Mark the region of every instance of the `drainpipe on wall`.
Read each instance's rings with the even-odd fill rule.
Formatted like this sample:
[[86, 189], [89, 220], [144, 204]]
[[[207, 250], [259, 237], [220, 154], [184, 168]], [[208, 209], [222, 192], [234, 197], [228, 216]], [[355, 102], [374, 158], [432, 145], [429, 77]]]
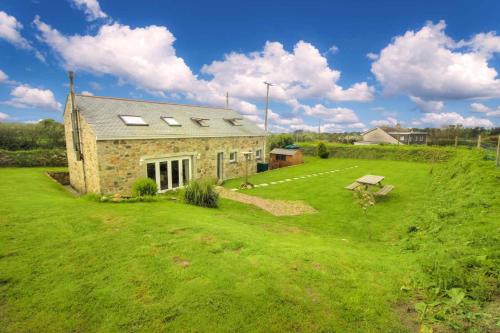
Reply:
[[[80, 123], [80, 118], [77, 106], [76, 101], [74, 90], [74, 72], [69, 70], [68, 75], [70, 83], [70, 95], [72, 106], [72, 111], [71, 115], [72, 119], [72, 124], [74, 121], [74, 126], [73, 131], [76, 131], [76, 137], [78, 141], [75, 146], [77, 147], [76, 154], [76, 159], [82, 162], [82, 167], [84, 187], [84, 192], [87, 193], [87, 180], [86, 176], [85, 163], [83, 153], [83, 145], [81, 136]], [[76, 138], [73, 136], [73, 140]]]

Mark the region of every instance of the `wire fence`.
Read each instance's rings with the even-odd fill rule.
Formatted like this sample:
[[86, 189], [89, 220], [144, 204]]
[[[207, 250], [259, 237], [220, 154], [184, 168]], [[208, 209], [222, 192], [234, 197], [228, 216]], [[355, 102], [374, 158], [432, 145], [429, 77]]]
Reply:
[[432, 146], [452, 146], [459, 147], [480, 148], [485, 150], [490, 157], [496, 161], [496, 166], [500, 168], [500, 135], [496, 136], [487, 136], [483, 137], [479, 136], [476, 138], [461, 138], [457, 136], [453, 138], [436, 138], [430, 137], [427, 141], [427, 145]]

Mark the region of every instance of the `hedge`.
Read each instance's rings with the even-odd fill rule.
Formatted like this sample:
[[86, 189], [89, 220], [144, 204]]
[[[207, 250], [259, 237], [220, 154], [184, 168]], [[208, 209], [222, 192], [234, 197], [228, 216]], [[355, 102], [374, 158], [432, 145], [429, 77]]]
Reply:
[[25, 150], [11, 151], [0, 149], [0, 167], [25, 167], [48, 166], [67, 166], [66, 149], [47, 149]]
[[[352, 145], [330, 144], [326, 143], [331, 158], [349, 158], [372, 159], [395, 160], [417, 162], [443, 162], [448, 160], [455, 155], [455, 148], [446, 148], [422, 146], [409, 146], [387, 145]], [[317, 156], [317, 146], [310, 144], [301, 144], [304, 155]]]

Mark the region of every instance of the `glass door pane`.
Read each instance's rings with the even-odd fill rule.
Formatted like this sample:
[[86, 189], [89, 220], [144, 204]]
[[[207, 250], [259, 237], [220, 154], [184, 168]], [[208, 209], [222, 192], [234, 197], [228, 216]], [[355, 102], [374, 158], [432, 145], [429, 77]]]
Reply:
[[164, 161], [159, 163], [159, 167], [160, 185], [160, 190], [167, 190], [168, 188], [168, 162], [166, 161]]
[[147, 163], [147, 177], [151, 179], [156, 182], [156, 172], [155, 163]]
[[183, 159], [182, 162], [182, 182], [184, 186], [188, 184], [190, 179], [189, 166], [190, 160], [188, 159]]
[[180, 182], [179, 173], [179, 160], [172, 160], [171, 163], [171, 174], [172, 188], [176, 188], [179, 187], [179, 180]]

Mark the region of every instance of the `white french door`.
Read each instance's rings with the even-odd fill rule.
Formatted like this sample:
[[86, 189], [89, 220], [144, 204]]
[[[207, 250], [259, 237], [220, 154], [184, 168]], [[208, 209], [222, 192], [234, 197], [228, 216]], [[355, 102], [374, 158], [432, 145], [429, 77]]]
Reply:
[[171, 189], [182, 187], [188, 184], [192, 177], [192, 164], [191, 157], [176, 157], [165, 159], [148, 161], [146, 166], [147, 172], [147, 177], [153, 179], [157, 184], [159, 192], [164, 192]]

